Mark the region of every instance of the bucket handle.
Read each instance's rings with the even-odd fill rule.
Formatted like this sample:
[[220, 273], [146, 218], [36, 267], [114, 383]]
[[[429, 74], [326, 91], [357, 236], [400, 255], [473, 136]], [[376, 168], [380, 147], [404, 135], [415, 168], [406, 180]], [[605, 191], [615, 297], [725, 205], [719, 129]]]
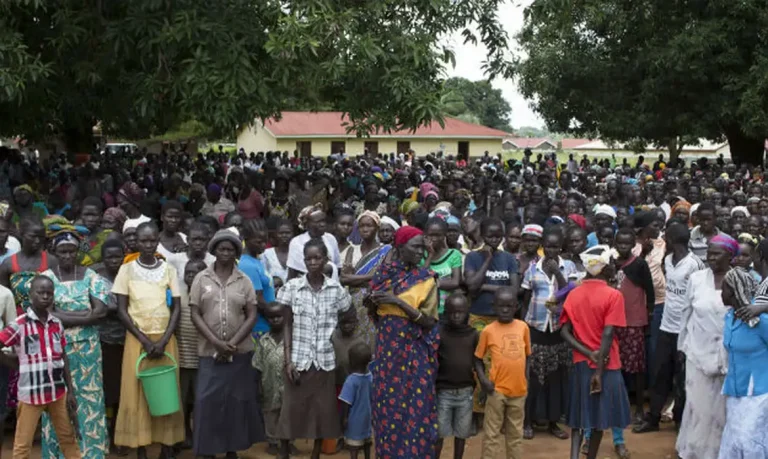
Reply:
[[[139, 357], [136, 363], [136, 375], [138, 379], [139, 368], [141, 363], [148, 355], [146, 352], [142, 352]], [[176, 360], [170, 353], [166, 352], [164, 352], [165, 356], [166, 356], [173, 362], [174, 366], [174, 367], [178, 367]]]

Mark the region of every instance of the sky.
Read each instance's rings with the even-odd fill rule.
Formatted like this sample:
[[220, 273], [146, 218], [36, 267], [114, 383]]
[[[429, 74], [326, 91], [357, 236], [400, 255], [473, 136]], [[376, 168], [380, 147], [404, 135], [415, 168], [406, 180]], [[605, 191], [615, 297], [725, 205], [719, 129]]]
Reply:
[[[473, 81], [485, 78], [481, 66], [486, 54], [486, 48], [479, 42], [477, 46], [470, 44], [464, 44], [460, 32], [447, 38], [447, 42], [454, 50], [456, 57], [456, 65], [453, 69], [449, 66], [447, 73], [449, 77], [463, 77]], [[518, 129], [523, 126], [544, 127], [543, 121], [533, 110], [530, 106], [530, 102], [521, 95], [514, 80], [496, 79], [491, 83], [494, 87], [499, 89], [512, 108], [511, 117], [511, 126]], [[499, 7], [499, 18], [510, 38], [510, 54], [519, 56], [520, 52], [514, 38], [523, 26], [523, 13], [525, 6], [529, 5], [534, 0], [508, 0]]]

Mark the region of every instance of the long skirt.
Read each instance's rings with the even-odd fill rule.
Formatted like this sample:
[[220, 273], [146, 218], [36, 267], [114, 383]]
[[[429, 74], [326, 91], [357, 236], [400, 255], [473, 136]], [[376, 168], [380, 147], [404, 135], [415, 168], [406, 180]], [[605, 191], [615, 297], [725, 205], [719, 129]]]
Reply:
[[[169, 415], [156, 417], [150, 415], [141, 383], [136, 376], [136, 363], [143, 350], [142, 345], [132, 334], [126, 333], [122, 370], [121, 397], [115, 428], [115, 445], [136, 448], [156, 443], [172, 446], [185, 440], [183, 407], [175, 413]], [[145, 359], [140, 367], [144, 369], [164, 365], [173, 365], [171, 361], [166, 356], [156, 360]], [[176, 339], [173, 335], [165, 348], [165, 351], [178, 360], [178, 348]], [[155, 343], [162, 338], [162, 334], [151, 334], [147, 337]], [[179, 374], [177, 369], [176, 374], [177, 387], [179, 383]]]
[[720, 375], [710, 376], [704, 373], [695, 366], [691, 360], [686, 361], [686, 402], [676, 444], [678, 455], [683, 459], [692, 459], [713, 458], [717, 457], [720, 447], [722, 435], [726, 419], [726, 397], [721, 394], [725, 376]]
[[303, 438], [310, 439], [339, 438], [342, 434], [341, 423], [337, 407], [335, 376], [335, 371], [322, 371], [314, 367], [300, 373], [298, 384], [291, 384], [286, 378], [284, 386], [283, 402], [275, 434], [277, 439], [292, 439]]
[[[482, 389], [476, 377], [475, 389], [473, 395], [473, 413], [484, 413], [486, 398], [486, 394]], [[490, 316], [470, 314], [469, 321], [470, 326], [477, 330], [479, 334], [489, 324], [497, 320], [497, 316]], [[484, 357], [485, 376], [488, 377], [490, 372], [491, 364], [490, 353]]]
[[434, 459], [434, 445], [438, 438], [438, 423], [435, 386], [437, 376], [439, 339], [437, 326], [430, 330], [425, 330], [405, 318], [396, 316], [383, 316], [377, 324], [378, 336], [377, 359], [370, 365], [373, 377], [372, 407], [372, 420], [374, 435], [376, 439], [376, 456], [380, 459]]
[[572, 428], [579, 429], [605, 430], [611, 428], [625, 428], [631, 423], [629, 401], [622, 374], [620, 370], [604, 370], [602, 378], [602, 389], [600, 394], [590, 394], [590, 380], [595, 370], [590, 368], [587, 362], [580, 362], [575, 364], [571, 372], [570, 381], [571, 390], [570, 395], [570, 405], [567, 425]]
[[193, 438], [194, 452], [196, 456], [206, 456], [246, 450], [254, 444], [265, 440], [264, 425], [259, 401], [260, 395], [258, 391], [258, 372], [251, 366], [252, 352], [234, 355], [231, 363], [218, 363], [211, 357], [200, 357], [197, 373], [197, 386], [194, 413], [194, 434]]
[[[105, 457], [108, 453], [109, 448], [103, 389], [102, 368], [102, 356], [100, 342], [97, 335], [89, 340], [67, 342], [65, 349], [69, 364], [74, 392], [77, 403], [77, 414], [79, 429], [82, 437], [78, 442], [83, 459], [100, 459]], [[47, 458], [64, 457], [60, 449], [57, 437], [48, 413], [44, 412], [42, 418], [42, 457]]]
[[768, 393], [758, 396], [732, 397], [726, 397], [726, 424], [723, 432], [719, 455], [719, 459], [764, 459], [768, 458], [768, 412]]
[[616, 336], [619, 344], [620, 354], [620, 360], [622, 365], [622, 369], [625, 373], [634, 374], [646, 372], [646, 350], [645, 327], [620, 327], [616, 329]]
[[542, 332], [530, 327], [530, 337], [532, 345], [532, 354], [530, 358], [530, 377], [528, 383], [528, 394], [526, 399], [525, 416], [525, 422], [529, 425], [536, 421], [543, 421], [556, 422], [567, 413], [569, 393], [569, 370], [572, 360], [572, 351], [562, 338], [559, 331], [547, 332]]
[[368, 313], [367, 309], [363, 303], [363, 301], [369, 292], [369, 289], [365, 288], [350, 288], [352, 303], [355, 308], [358, 323], [355, 332], [355, 336], [360, 338], [368, 345], [370, 349], [376, 350], [376, 328]]

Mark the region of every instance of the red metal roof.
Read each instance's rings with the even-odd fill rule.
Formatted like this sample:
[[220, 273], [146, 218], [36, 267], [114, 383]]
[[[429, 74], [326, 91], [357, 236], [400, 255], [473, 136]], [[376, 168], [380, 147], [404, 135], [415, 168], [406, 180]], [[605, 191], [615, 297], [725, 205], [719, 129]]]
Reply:
[[[282, 112], [282, 117], [279, 121], [271, 118], [266, 121], [265, 126], [274, 136], [279, 137], [287, 136], [294, 137], [333, 136], [346, 137], [355, 135], [354, 133], [348, 134], [343, 124], [347, 117], [342, 117], [342, 112]], [[412, 137], [491, 137], [502, 138], [508, 136], [506, 132], [488, 127], [469, 123], [455, 118], [445, 117], [445, 129], [436, 122], [417, 128], [415, 132], [409, 130], [378, 134], [372, 133], [372, 137], [383, 136]]]
[[565, 138], [561, 140], [562, 149], [569, 149], [577, 147], [591, 142], [592, 141], [588, 139], [572, 138]]

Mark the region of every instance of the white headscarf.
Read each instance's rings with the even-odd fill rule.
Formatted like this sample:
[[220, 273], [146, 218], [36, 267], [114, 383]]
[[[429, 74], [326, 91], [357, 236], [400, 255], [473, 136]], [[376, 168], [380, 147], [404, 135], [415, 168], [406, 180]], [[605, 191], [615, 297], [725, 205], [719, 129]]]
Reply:
[[581, 253], [580, 257], [587, 272], [593, 276], [597, 276], [611, 262], [612, 258], [618, 257], [618, 252], [607, 245], [597, 245]]
[[742, 212], [748, 218], [751, 216], [749, 210], [744, 206], [736, 206], [731, 209], [730, 214], [732, 216], [737, 212]]
[[612, 219], [616, 219], [617, 215], [615, 211], [610, 205], [604, 204], [597, 204], [594, 208], [594, 213], [595, 215], [602, 214], [610, 216]]
[[386, 224], [390, 225], [396, 232], [399, 228], [400, 230], [400, 225], [393, 219], [391, 217], [384, 215], [386, 216], [382, 216], [380, 220], [380, 224]]

